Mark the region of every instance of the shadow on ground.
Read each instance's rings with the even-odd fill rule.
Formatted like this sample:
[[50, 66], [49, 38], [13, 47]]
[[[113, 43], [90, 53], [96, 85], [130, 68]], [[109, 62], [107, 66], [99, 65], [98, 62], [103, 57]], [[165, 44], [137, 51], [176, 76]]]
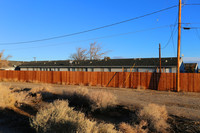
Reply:
[[29, 121], [29, 117], [22, 115], [10, 109], [1, 109], [0, 112], [0, 132], [4, 133], [8, 133], [12, 132], [17, 133], [35, 133], [35, 130], [30, 127]]

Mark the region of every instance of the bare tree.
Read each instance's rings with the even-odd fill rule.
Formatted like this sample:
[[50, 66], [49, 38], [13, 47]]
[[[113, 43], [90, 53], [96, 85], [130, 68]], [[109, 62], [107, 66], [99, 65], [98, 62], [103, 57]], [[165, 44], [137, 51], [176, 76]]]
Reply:
[[95, 60], [103, 58], [103, 56], [107, 54], [108, 52], [109, 51], [103, 52], [102, 53], [102, 48], [100, 44], [98, 44], [95, 42], [93, 43], [91, 43], [90, 46], [89, 52], [88, 52], [90, 60]]
[[0, 53], [0, 68], [4, 68], [9, 66], [9, 62], [8, 59], [12, 57], [9, 55], [5, 57], [4, 56], [4, 51], [3, 49]]
[[72, 54], [70, 57], [71, 59], [76, 60], [84, 60], [88, 59], [88, 56], [87, 49], [77, 48], [76, 53]]

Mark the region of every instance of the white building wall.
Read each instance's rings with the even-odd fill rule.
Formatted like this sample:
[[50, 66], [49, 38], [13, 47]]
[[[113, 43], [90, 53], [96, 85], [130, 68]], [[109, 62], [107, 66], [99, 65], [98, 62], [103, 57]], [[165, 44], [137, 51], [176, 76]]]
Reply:
[[60, 68], [60, 71], [68, 71], [68, 68]]
[[20, 70], [25, 71], [27, 71], [27, 68], [20, 68]]
[[122, 68], [111, 68], [111, 72], [122, 72]]
[[133, 68], [132, 67], [131, 72], [137, 72], [137, 68]]
[[94, 68], [94, 72], [101, 72], [101, 68]]
[[33, 71], [33, 68], [27, 68], [28, 71]]
[[93, 70], [93, 68], [88, 68], [88, 72], [92, 72]]
[[173, 67], [172, 69], [172, 73], [176, 73], [176, 67]]
[[138, 68], [138, 72], [155, 72], [156, 71], [155, 68]]

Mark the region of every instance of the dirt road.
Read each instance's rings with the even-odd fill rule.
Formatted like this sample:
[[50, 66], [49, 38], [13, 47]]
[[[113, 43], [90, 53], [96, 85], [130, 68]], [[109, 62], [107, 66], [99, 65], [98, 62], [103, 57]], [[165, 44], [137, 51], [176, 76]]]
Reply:
[[[121, 104], [126, 105], [130, 107], [135, 106], [144, 106], [150, 103], [153, 103], [161, 105], [165, 105], [167, 109], [169, 114], [171, 114], [195, 120], [200, 120], [200, 93], [192, 93], [178, 92], [180, 93], [174, 92], [155, 91], [153, 90], [139, 90], [135, 89], [117, 88], [111, 88], [91, 87], [86, 87], [91, 91], [102, 90], [110, 92], [116, 95], [119, 104]], [[2, 85], [10, 85], [11, 87], [32, 88], [39, 86], [50, 86], [49, 88], [53, 91], [59, 94], [64, 92], [62, 91], [67, 91], [71, 89], [72, 88], [80, 87], [81, 86], [63, 85], [50, 84], [30, 83], [10, 82], [1, 82]]]

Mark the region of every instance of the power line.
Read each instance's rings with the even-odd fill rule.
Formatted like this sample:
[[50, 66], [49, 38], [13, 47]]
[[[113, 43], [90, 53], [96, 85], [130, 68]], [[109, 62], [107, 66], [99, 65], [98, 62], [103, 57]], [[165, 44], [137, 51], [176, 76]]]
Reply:
[[195, 3], [193, 4], [183, 4], [186, 5], [200, 5], [200, 3]]
[[194, 22], [190, 23], [180, 23], [183, 24], [187, 24], [185, 25], [194, 24], [200, 24], [200, 22]]
[[67, 37], [81, 34], [97, 30], [113, 26], [117, 25], [131, 21], [142, 18], [148, 16], [161, 12], [177, 7], [179, 5], [176, 5], [166, 8], [150, 13], [140, 16], [129, 19], [122, 21], [106, 25], [92, 29], [82, 31], [74, 33], [64, 35], [58, 36], [47, 38], [34, 40], [28, 41], [12, 42], [8, 43], [10, 42], [6, 43], [0, 43], [0, 45], [7, 45], [20, 44], [31, 43], [44, 41], [57, 39], [62, 38], [63, 38]]
[[[169, 39], [165, 46], [160, 49], [165, 49], [169, 44], [171, 40], [172, 38], [173, 40], [174, 29], [175, 31], [175, 27], [174, 25], [173, 30], [171, 30], [171, 34]], [[178, 20], [178, 16], [175, 21], [175, 25], [174, 23], [175, 26]]]
[[[176, 56], [175, 48], [174, 37], [172, 35], [172, 40], [173, 48], [174, 56]], [[177, 30], [176, 30], [174, 34], [176, 34]]]
[[150, 28], [136, 31], [123, 33], [110, 35], [106, 36], [93, 38], [89, 39], [76, 41], [63, 43], [59, 44], [52, 44], [41, 46], [37, 47], [39, 46], [31, 47], [22, 48], [12, 49], [7, 49], [5, 50], [10, 50], [25, 49], [36, 48], [47, 47], [52, 46], [63, 45], [77, 43], [84, 42], [92, 40], [104, 39], [105, 38], [110, 38], [118, 36], [127, 35], [136, 33], [148, 31], [157, 29], [164, 28], [171, 26], [175, 26], [173, 25], [165, 25], [163, 26]]

